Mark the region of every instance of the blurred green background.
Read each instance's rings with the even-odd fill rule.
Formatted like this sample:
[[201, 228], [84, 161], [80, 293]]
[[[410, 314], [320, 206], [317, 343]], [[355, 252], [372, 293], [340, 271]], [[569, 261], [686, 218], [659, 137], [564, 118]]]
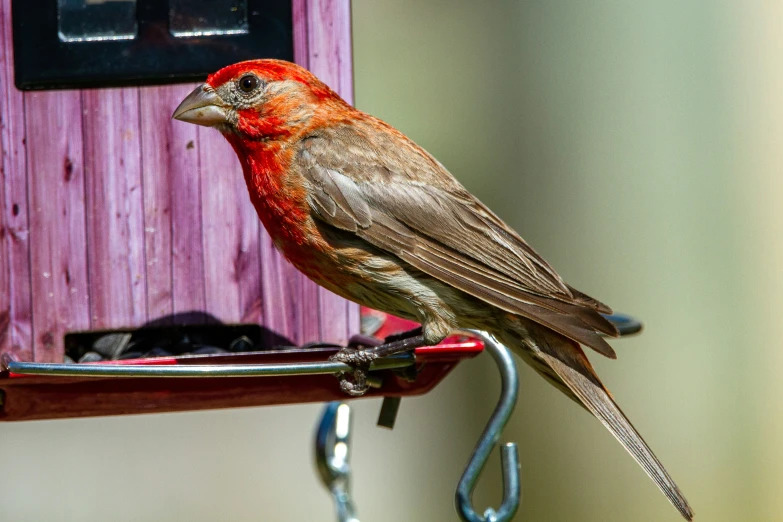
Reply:
[[[590, 355], [615, 397], [685, 492], [701, 521], [783, 521], [783, 379], [783, 351], [776, 325], [783, 314], [783, 181], [783, 5], [777, 2], [679, 1], [582, 1], [354, 0], [356, 105], [396, 126], [438, 157], [462, 182], [522, 234], [574, 286], [646, 321], [643, 336], [616, 342], [617, 362]], [[311, 460], [312, 429], [321, 406], [305, 406], [3, 425], [0, 431], [0, 519], [10, 521], [182, 521], [334, 520], [330, 499], [317, 482]], [[455, 521], [452, 492], [499, 390], [491, 363], [482, 359], [465, 364], [432, 394], [403, 402], [397, 428], [390, 432], [373, 427], [379, 401], [357, 402], [353, 458], [356, 498], [361, 521]], [[517, 521], [676, 521], [679, 516], [647, 477], [601, 425], [524, 367], [521, 399], [504, 439], [520, 443], [524, 497]], [[499, 466], [495, 455], [474, 499], [479, 508], [500, 502]]]

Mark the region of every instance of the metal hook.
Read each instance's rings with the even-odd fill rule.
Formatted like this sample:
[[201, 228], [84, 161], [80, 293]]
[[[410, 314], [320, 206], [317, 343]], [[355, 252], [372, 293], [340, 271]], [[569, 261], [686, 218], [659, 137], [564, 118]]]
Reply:
[[475, 448], [457, 487], [455, 502], [458, 513], [465, 522], [504, 522], [510, 520], [517, 511], [521, 500], [519, 469], [519, 458], [516, 443], [507, 443], [501, 449], [501, 459], [504, 491], [502, 503], [498, 511], [488, 508], [483, 515], [478, 515], [472, 505], [472, 494], [481, 472], [507, 423], [517, 401], [519, 385], [518, 372], [511, 352], [490, 335], [482, 331], [462, 330], [457, 333], [480, 338], [497, 365], [501, 376], [501, 394], [497, 405]]
[[355, 514], [355, 508], [350, 493], [350, 467], [349, 462], [351, 426], [351, 410], [348, 404], [336, 401], [330, 403], [325, 407], [316, 433], [315, 446], [316, 463], [322, 482], [332, 495], [337, 513], [338, 522], [359, 522]]

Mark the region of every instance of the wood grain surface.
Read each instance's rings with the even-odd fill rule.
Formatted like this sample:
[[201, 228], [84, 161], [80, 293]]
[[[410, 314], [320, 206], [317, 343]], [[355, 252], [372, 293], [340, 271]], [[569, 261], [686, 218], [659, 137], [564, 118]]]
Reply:
[[[169, 119], [174, 108], [194, 88], [194, 84], [137, 88], [20, 92], [14, 86], [10, 0], [0, 0], [0, 147], [2, 151], [0, 194], [0, 353], [10, 353], [20, 360], [63, 361], [63, 335], [72, 331], [134, 327], [158, 320], [202, 320], [207, 314], [225, 323], [258, 323], [297, 343], [324, 341], [342, 343], [359, 330], [359, 308], [308, 281], [274, 250], [250, 203], [237, 158], [218, 132]], [[349, 0], [293, 0], [295, 57], [351, 102], [353, 97]]]

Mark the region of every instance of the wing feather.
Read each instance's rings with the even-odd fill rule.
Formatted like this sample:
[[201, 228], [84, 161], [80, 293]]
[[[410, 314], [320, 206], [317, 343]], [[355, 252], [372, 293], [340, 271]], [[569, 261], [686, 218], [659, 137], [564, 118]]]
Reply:
[[[613, 399], [596, 374], [581, 349], [564, 341], [553, 343], [541, 343], [536, 346], [532, 355], [534, 368], [551, 380], [568, 395], [574, 398], [601, 421], [604, 425], [633, 457], [687, 521], [693, 520], [693, 512], [684, 496], [650, 448]], [[550, 369], [556, 376], [550, 375]]]
[[[612, 358], [616, 355], [599, 333], [616, 336], [618, 329], [598, 312], [609, 313], [609, 307], [571, 288], [511, 229], [455, 181], [448, 186], [418, 181], [429, 176], [404, 175], [404, 168], [386, 163], [381, 153], [369, 147], [361, 148], [361, 136], [352, 136], [347, 146], [357, 148], [351, 155], [359, 164], [342, 165], [326, 139], [308, 138], [297, 156], [298, 165], [303, 176], [311, 184], [308, 201], [317, 217], [329, 225], [351, 232], [372, 245], [390, 252], [425, 273], [504, 310], [526, 317]], [[432, 159], [431, 168], [444, 168]], [[420, 168], [427, 162], [419, 162], [415, 167]]]

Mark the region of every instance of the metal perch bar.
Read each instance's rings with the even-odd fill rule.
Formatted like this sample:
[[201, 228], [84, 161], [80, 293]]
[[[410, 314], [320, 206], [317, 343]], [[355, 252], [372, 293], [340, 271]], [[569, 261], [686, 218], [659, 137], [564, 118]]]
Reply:
[[[204, 377], [245, 377], [330, 374], [353, 371], [352, 367], [344, 363], [327, 361], [319, 362], [245, 365], [240, 364], [218, 365], [148, 365], [70, 364], [23, 362], [5, 360], [2, 366], [11, 373], [23, 375], [36, 375], [82, 377], [149, 377], [181, 378]], [[372, 363], [370, 370], [383, 370], [404, 368], [415, 364], [415, 356], [411, 353], [404, 353], [377, 360]]]
[[505, 444], [501, 449], [501, 457], [504, 493], [501, 505], [497, 511], [489, 507], [482, 515], [477, 514], [472, 505], [472, 493], [478, 481], [480, 474], [488, 459], [512, 413], [518, 397], [519, 381], [517, 369], [512, 355], [508, 349], [485, 332], [470, 330], [459, 331], [466, 336], [479, 337], [497, 365], [501, 376], [501, 392], [499, 401], [473, 452], [470, 460], [459, 482], [455, 498], [457, 510], [462, 520], [470, 522], [504, 522], [512, 519], [519, 506], [521, 497], [519, 470], [519, 459], [516, 444], [512, 443]]

